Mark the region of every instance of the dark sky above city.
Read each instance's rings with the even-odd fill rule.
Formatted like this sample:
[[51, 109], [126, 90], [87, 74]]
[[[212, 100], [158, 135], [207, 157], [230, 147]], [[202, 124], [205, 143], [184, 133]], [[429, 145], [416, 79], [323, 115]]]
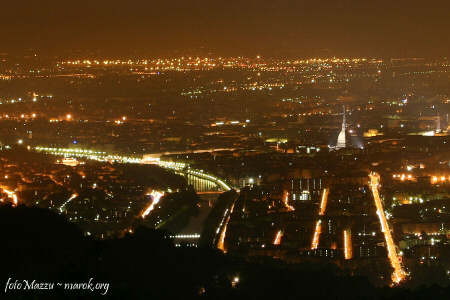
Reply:
[[337, 0], [333, 1], [255, 0], [226, 1], [204, 0], [153, 0], [106, 1], [102, 0], [49, 0], [33, 1], [18, 0], [14, 1], [3, 1], [0, 13], [0, 51], [7, 52], [35, 49], [40, 53], [56, 54], [69, 53], [75, 50], [99, 50], [106, 55], [152, 55], [201, 54], [212, 53], [226, 55], [306, 56], [447, 56], [450, 52], [450, 5], [445, 1], [409, 1], [399, 0], [391, 1]]

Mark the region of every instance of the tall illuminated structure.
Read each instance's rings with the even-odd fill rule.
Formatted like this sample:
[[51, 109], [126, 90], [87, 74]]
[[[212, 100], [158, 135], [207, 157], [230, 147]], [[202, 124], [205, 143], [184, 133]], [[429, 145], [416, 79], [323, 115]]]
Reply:
[[344, 148], [346, 148], [346, 118], [345, 107], [344, 105], [343, 114], [343, 118], [342, 127], [337, 139], [337, 142], [335, 148], [336, 150]]

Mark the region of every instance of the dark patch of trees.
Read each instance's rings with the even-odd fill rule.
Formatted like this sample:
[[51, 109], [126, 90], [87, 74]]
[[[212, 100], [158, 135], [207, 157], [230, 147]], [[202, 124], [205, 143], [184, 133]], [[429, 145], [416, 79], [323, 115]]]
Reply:
[[[21, 206], [14, 208], [3, 205], [0, 209], [0, 232], [2, 239], [0, 250], [2, 261], [0, 276], [2, 284], [1, 296], [10, 299], [111, 299], [192, 299], [196, 298], [213, 299], [450, 299], [450, 289], [437, 286], [423, 286], [413, 290], [402, 288], [377, 288], [371, 285], [366, 278], [346, 275], [335, 266], [315, 264], [298, 264], [290, 265], [270, 259], [260, 262], [250, 262], [223, 254], [211, 248], [175, 248], [167, 232], [154, 230], [143, 227], [137, 228], [134, 233], [123, 238], [99, 241], [84, 237], [75, 225], [67, 222], [64, 218], [48, 210]], [[68, 292], [57, 288], [52, 291], [9, 291], [4, 294], [4, 285], [9, 277], [20, 280], [24, 279], [42, 281], [65, 282], [86, 282], [92, 277], [97, 282], [108, 282], [111, 286], [106, 297], [92, 292]], [[233, 288], [232, 282], [235, 277], [240, 278]]]

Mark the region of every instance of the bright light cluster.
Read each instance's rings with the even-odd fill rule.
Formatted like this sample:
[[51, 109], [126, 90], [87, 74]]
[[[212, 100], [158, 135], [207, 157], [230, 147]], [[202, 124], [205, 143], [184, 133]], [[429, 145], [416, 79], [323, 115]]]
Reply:
[[442, 176], [432, 176], [431, 179], [431, 183], [434, 184], [449, 182], [450, 182], [450, 176], [446, 177], [448, 176], [440, 175]]
[[[5, 187], [0, 187], [1, 190], [3, 190], [3, 192], [7, 194], [8, 198], [12, 199], [12, 202], [13, 206], [17, 206], [18, 204], [18, 198], [15, 192], [14, 192], [10, 190]], [[3, 202], [3, 199], [1, 199], [0, 198], [1, 202]]]
[[415, 180], [416, 178], [411, 174], [393, 174], [393, 178], [397, 180], [405, 181], [406, 180]]
[[170, 238], [179, 239], [196, 239], [200, 238], [200, 234], [196, 233], [194, 234], [185, 234], [171, 235]]
[[143, 212], [142, 211], [141, 217], [144, 218], [148, 215], [150, 214], [150, 212], [154, 210], [155, 205], [159, 203], [160, 199], [164, 196], [164, 192], [157, 191], [153, 190], [150, 194], [147, 195], [151, 196], [152, 201], [151, 202]]
[[158, 165], [159, 165], [162, 167], [171, 169], [179, 171], [183, 170], [187, 165], [184, 163], [168, 161], [163, 161], [159, 160], [161, 161], [156, 161]]
[[80, 157], [103, 162], [111, 162], [134, 163], [142, 163], [142, 158], [131, 157], [116, 155], [107, 154], [106, 152], [97, 151], [85, 149], [67, 148], [57, 148], [39, 147], [35, 147], [35, 151], [43, 152], [54, 155], [61, 155], [65, 157]]

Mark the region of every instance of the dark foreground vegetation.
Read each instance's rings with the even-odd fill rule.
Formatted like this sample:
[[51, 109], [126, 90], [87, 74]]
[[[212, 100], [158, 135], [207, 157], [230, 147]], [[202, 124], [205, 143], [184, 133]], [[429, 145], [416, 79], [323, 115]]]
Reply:
[[[1, 252], [2, 262], [0, 270], [1, 282], [0, 296], [9, 299], [94, 299], [98, 298], [119, 299], [191, 299], [195, 298], [214, 299], [450, 299], [450, 287], [422, 286], [413, 290], [400, 287], [396, 288], [374, 288], [365, 277], [351, 277], [331, 265], [306, 264], [288, 265], [272, 260], [256, 263], [248, 262], [225, 255], [211, 248], [175, 248], [167, 233], [138, 227], [133, 234], [120, 239], [98, 241], [85, 237], [74, 224], [68, 223], [65, 218], [50, 211], [36, 208], [2, 206], [0, 210]], [[99, 291], [65, 291], [61, 289], [38, 291], [4, 291], [8, 278], [34, 280], [41, 282], [87, 282], [91, 277], [96, 282], [108, 282], [110, 287], [106, 295], [102, 296]]]

